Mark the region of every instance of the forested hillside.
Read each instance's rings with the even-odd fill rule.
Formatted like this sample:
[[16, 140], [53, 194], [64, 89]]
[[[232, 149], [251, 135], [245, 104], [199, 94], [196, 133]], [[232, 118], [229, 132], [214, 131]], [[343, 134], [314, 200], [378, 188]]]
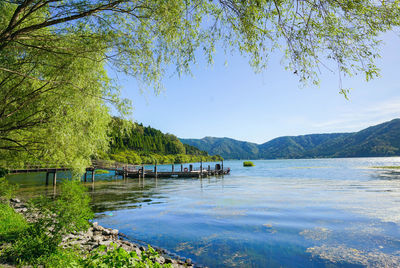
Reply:
[[394, 120], [364, 129], [358, 132], [350, 133], [315, 134], [296, 136], [290, 136], [280, 137], [259, 145], [254, 143], [239, 141], [227, 138], [222, 138], [206, 137], [202, 139], [180, 139], [183, 143], [195, 146], [210, 153], [218, 152], [223, 157], [229, 159], [275, 159], [298, 158], [337, 157], [355, 157], [396, 156], [400, 155], [400, 119], [394, 119]]
[[240, 141], [228, 138], [206, 137], [202, 139], [180, 139], [183, 143], [194, 146], [211, 154], [224, 155], [224, 158], [231, 159], [250, 159], [258, 158], [259, 149], [257, 144], [248, 142]]
[[174, 135], [170, 134], [165, 134], [160, 131], [149, 126], [147, 127], [141, 124], [135, 123], [114, 117], [111, 122], [109, 137], [110, 137], [110, 153], [107, 155], [103, 155], [103, 158], [109, 158], [116, 161], [134, 164], [149, 163], [147, 164], [158, 163], [176, 163], [205, 161], [218, 161], [222, 159], [220, 156], [210, 156], [208, 153], [190, 145], [184, 144]]

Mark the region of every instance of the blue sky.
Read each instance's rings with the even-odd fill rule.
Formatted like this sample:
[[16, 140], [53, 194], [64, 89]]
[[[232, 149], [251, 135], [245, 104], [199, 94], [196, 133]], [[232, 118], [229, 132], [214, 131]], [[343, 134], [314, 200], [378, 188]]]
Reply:
[[376, 63], [381, 69], [381, 77], [366, 83], [363, 77], [359, 76], [344, 81], [343, 86], [352, 88], [348, 101], [339, 92], [338, 75], [324, 70], [320, 86], [300, 87], [296, 76], [285, 70], [280, 63], [281, 55], [277, 54], [272, 56], [269, 62], [269, 68], [261, 74], [255, 74], [245, 58], [239, 55], [227, 55], [217, 52], [213, 66], [208, 66], [199, 58], [198, 64], [193, 67], [193, 76], [171, 77], [165, 79], [165, 91], [156, 96], [151, 90], [141, 93], [133, 79], [118, 75], [124, 97], [131, 99], [134, 107], [131, 119], [183, 138], [201, 138], [205, 136], [226, 137], [258, 143], [262, 143], [279, 136], [319, 133], [358, 131], [363, 128], [389, 120], [400, 117], [400, 36], [395, 34], [385, 34], [384, 39], [385, 44], [382, 48], [382, 58]]

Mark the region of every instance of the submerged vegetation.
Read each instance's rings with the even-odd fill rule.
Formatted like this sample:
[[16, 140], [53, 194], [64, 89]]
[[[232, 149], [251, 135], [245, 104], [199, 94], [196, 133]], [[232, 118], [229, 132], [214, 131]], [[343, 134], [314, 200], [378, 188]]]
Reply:
[[371, 168], [380, 169], [400, 169], [400, 166], [374, 166]]
[[253, 162], [249, 161], [244, 161], [243, 164], [244, 167], [250, 167], [255, 166]]

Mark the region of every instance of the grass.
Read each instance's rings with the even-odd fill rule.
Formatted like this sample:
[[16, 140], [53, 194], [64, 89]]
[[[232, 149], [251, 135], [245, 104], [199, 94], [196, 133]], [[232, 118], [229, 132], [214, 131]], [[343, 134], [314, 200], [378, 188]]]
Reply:
[[0, 244], [6, 242], [10, 242], [14, 241], [17, 237], [19, 233], [23, 232], [28, 226], [27, 222], [23, 216], [15, 212], [13, 208], [12, 208], [6, 203], [0, 203]]
[[249, 161], [244, 161], [243, 164], [244, 167], [250, 167], [255, 166], [253, 162]]

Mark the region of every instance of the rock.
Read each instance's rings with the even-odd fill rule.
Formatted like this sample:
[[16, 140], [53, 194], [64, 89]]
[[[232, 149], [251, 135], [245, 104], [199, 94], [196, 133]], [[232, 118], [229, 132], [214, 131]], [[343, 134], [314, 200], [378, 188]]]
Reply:
[[99, 225], [95, 226], [93, 226], [93, 230], [95, 231], [99, 231], [102, 232], [107, 229], [105, 229], [105, 228]]
[[96, 235], [92, 237], [91, 236], [91, 241], [96, 242], [98, 242], [103, 241], [103, 237], [100, 235]]
[[138, 248], [142, 251], [146, 251], [145, 247], [141, 246]]
[[133, 251], [134, 248], [130, 246], [123, 244], [121, 244], [120, 247], [129, 252], [132, 251]]
[[16, 198], [11, 198], [10, 201], [14, 203], [21, 203], [20, 199]]
[[98, 222], [94, 222], [92, 223], [93, 229], [98, 226]]
[[177, 261], [173, 259], [169, 258], [165, 258], [165, 263], [169, 264], [167, 263], [173, 264], [177, 264]]
[[119, 232], [119, 234], [121, 237], [128, 238], [126, 237], [128, 236], [123, 233]]
[[69, 240], [68, 245], [73, 246], [77, 246], [81, 247], [81, 243], [78, 241], [70, 241]]
[[93, 232], [93, 236], [99, 236], [103, 235], [103, 231], [97, 231], [97, 230]]
[[111, 243], [112, 245], [113, 241], [108, 241], [110, 240], [106, 241], [99, 241], [99, 245], [103, 245], [109, 247], [111, 247]]
[[106, 236], [111, 235], [111, 231], [108, 229], [104, 229], [102, 232], [103, 235], [108, 235]]
[[188, 257], [185, 261], [185, 263], [190, 265], [191, 263], [192, 265], [192, 260], [189, 258]]
[[128, 246], [137, 247], [131, 243], [127, 241], [121, 241], [121, 244], [123, 244]]
[[114, 236], [118, 236], [119, 232], [120, 231], [116, 229], [112, 229], [111, 232], [112, 235]]
[[138, 248], [134, 248], [134, 251], [138, 254], [136, 255], [141, 256], [141, 252], [142, 253], [140, 249]]
[[158, 256], [155, 260], [157, 263], [164, 264], [165, 262], [165, 258], [162, 256]]
[[15, 211], [19, 213], [23, 213], [28, 211], [28, 209], [24, 207], [22, 208], [16, 208]]
[[84, 244], [85, 245], [86, 245], [92, 248], [96, 246], [97, 248], [98, 244], [97, 242], [89, 241]]

